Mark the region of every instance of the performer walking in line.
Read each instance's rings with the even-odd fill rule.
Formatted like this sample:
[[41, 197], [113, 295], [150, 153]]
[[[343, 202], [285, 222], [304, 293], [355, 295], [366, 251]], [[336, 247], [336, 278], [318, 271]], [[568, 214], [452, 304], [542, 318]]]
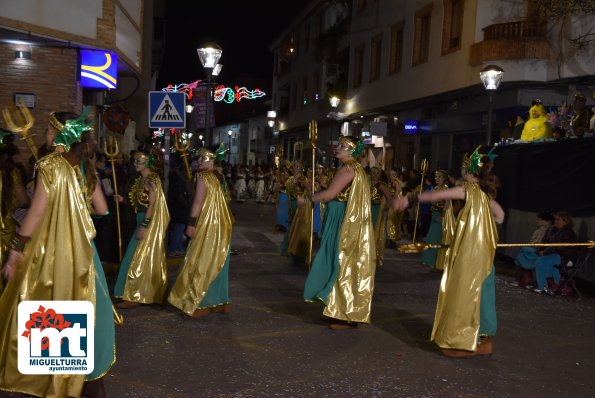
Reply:
[[398, 210], [404, 209], [416, 200], [423, 202], [434, 202], [448, 200], [464, 200], [465, 204], [458, 214], [452, 243], [449, 249], [438, 296], [438, 300], [431, 339], [441, 348], [444, 355], [451, 357], [464, 357], [478, 355], [490, 355], [494, 351], [490, 336], [495, 334], [497, 325], [496, 320], [494, 277], [493, 263], [498, 237], [496, 223], [502, 223], [505, 215], [500, 205], [492, 199], [496, 193], [490, 183], [488, 166], [491, 161], [486, 155], [479, 154], [479, 147], [469, 156], [464, 156], [462, 173], [465, 181], [461, 185], [448, 189], [408, 195], [394, 201], [393, 206]]
[[[443, 219], [446, 208], [446, 201], [438, 201], [431, 204], [431, 220], [428, 232], [424, 240], [426, 243], [439, 245], [442, 241], [443, 229]], [[442, 264], [437, 265], [437, 257], [439, 249], [435, 248], [424, 250], [421, 259], [422, 264], [441, 270], [444, 268]], [[432, 188], [432, 191], [437, 191], [447, 189], [450, 187], [446, 184], [447, 178], [447, 173], [443, 170], [437, 170], [435, 173], [435, 184]]]
[[[135, 155], [135, 168], [140, 175], [134, 183], [129, 193], [129, 200], [137, 215], [137, 228], [135, 234], [130, 240], [119, 270], [118, 276], [114, 290], [114, 296], [125, 300], [115, 305], [119, 308], [132, 308], [141, 304], [162, 303], [167, 287], [167, 272], [165, 238], [169, 221], [169, 214], [159, 175], [153, 170], [158, 168], [156, 154], [137, 151]], [[123, 201], [119, 196], [116, 200]]]
[[323, 314], [331, 320], [329, 327], [334, 330], [343, 330], [356, 327], [360, 323], [369, 323], [374, 285], [374, 278], [376, 263], [376, 252], [371, 209], [370, 183], [365, 171], [357, 160], [363, 149], [363, 143], [355, 138], [342, 136], [339, 141], [339, 145], [335, 150], [335, 157], [343, 163], [334, 176], [328, 188], [309, 196], [299, 196], [300, 205], [312, 202], [326, 203], [325, 210], [325, 218], [320, 247], [317, 253], [306, 281], [303, 296], [304, 300], [312, 302], [321, 302], [325, 304]]
[[[7, 258], [10, 248], [10, 244], [16, 232], [18, 224], [13, 215], [14, 211], [18, 208], [24, 208], [30, 206], [30, 199], [26, 192], [21, 174], [12, 157], [18, 153], [18, 148], [12, 143], [2, 143], [3, 133], [0, 132], [0, 196], [1, 200], [0, 209], [0, 264], [3, 264]], [[0, 295], [2, 294], [3, 288], [3, 279], [0, 275]]]
[[311, 221], [310, 217], [311, 209], [311, 203], [298, 208], [297, 197], [305, 192], [309, 186], [307, 178], [303, 174], [303, 164], [298, 159], [292, 162], [292, 169], [293, 175], [286, 180], [286, 188], [289, 201], [289, 216], [290, 228], [286, 231], [284, 239], [281, 243], [280, 250], [282, 255], [290, 256], [292, 264], [298, 266], [305, 265], [309, 255], [309, 243], [311, 231]]
[[176, 280], [168, 298], [169, 303], [181, 310], [187, 315], [197, 318], [213, 312], [224, 313], [229, 313], [229, 290], [228, 281], [232, 219], [226, 199], [219, 180], [214, 171], [215, 162], [218, 157], [222, 158], [224, 151], [213, 152], [201, 147], [199, 155], [195, 194], [186, 233], [191, 239], [182, 265]]
[[371, 201], [372, 220], [376, 245], [376, 258], [378, 266], [382, 266], [386, 244], [386, 219], [385, 210], [393, 200], [383, 171], [378, 167], [375, 166], [370, 169]]
[[[86, 113], [80, 116], [69, 113], [61, 112], [50, 115], [50, 127], [54, 144], [63, 148], [40, 159], [36, 164], [37, 178], [31, 206], [11, 244], [8, 260], [4, 266], [3, 273], [10, 281], [0, 301], [0, 364], [0, 389], [20, 392], [37, 396], [105, 396], [102, 378], [115, 362], [115, 346], [114, 317], [105, 278], [92, 241], [95, 234], [89, 211], [102, 215], [107, 214], [107, 206], [96, 177], [90, 158], [92, 152], [87, 138], [80, 138], [92, 129], [86, 122]], [[18, 372], [17, 361], [17, 306], [23, 300], [83, 300], [92, 302], [95, 307], [95, 359], [93, 372], [88, 375], [24, 375]]]

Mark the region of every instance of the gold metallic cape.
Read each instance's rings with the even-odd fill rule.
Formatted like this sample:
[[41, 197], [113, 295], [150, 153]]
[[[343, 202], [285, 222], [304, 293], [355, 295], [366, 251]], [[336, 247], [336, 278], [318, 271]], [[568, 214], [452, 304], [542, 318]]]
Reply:
[[226, 199], [218, 179], [212, 172], [201, 172], [196, 176], [203, 180], [206, 186], [206, 193], [205, 200], [196, 224], [196, 235], [190, 242], [183, 263], [168, 299], [171, 304], [180, 309], [186, 314], [191, 315], [205, 296], [209, 287], [224, 267], [230, 246], [232, 227], [232, 221]]
[[[391, 241], [396, 242], [401, 239], [401, 225], [404, 212], [402, 211], [395, 211], [392, 206], [389, 206], [387, 225], [387, 231], [388, 237]], [[397, 194], [396, 189], [391, 187], [390, 191], [394, 198], [400, 198], [402, 195], [401, 190]]]
[[139, 241], [133, 256], [128, 270], [126, 283], [122, 297], [124, 300], [147, 304], [154, 303], [162, 303], [167, 287], [167, 272], [165, 238], [170, 217], [159, 176], [155, 173], [151, 173], [146, 177], [155, 190], [155, 202], [152, 217], [144, 238]]
[[380, 203], [377, 217], [376, 222], [373, 226], [376, 245], [376, 256], [378, 265], [382, 265], [383, 263], [385, 249], [386, 243], [386, 225], [387, 223], [385, 215], [386, 205], [386, 198], [381, 190], [373, 186], [371, 195], [373, 199], [380, 200]]
[[20, 302], [26, 300], [88, 300], [95, 304], [95, 277], [93, 257], [94, 253], [91, 243], [95, 232], [79, 182], [80, 171], [72, 166], [59, 154], [50, 154], [39, 161], [36, 166], [42, 184], [47, 194], [47, 207], [38, 226], [24, 252], [24, 257], [18, 265], [14, 278], [8, 283], [0, 301], [0, 389], [16, 391], [38, 396], [50, 397], [79, 396], [83, 387], [84, 375], [23, 375], [18, 372], [17, 361], [17, 307]]
[[[16, 189], [22, 185], [21, 173], [16, 168], [12, 170], [11, 175], [13, 190], [9, 205], [5, 216], [0, 209], [0, 269], [6, 260], [10, 249], [10, 243], [16, 231], [17, 223], [12, 214], [18, 205], [18, 201], [16, 197]], [[0, 197], [2, 197], [3, 188], [3, 171], [0, 171]], [[2, 294], [3, 288], [3, 278], [0, 276], [0, 295]]]
[[446, 349], [457, 349], [471, 351], [476, 351], [479, 326], [481, 290], [482, 284], [490, 272], [492, 267], [498, 238], [496, 224], [491, 209], [489, 196], [481, 191], [479, 184], [475, 183], [463, 183], [466, 194], [466, 201], [457, 218], [453, 240], [445, 266], [440, 286], [434, 324], [431, 338], [440, 347]]
[[438, 250], [435, 268], [439, 270], [443, 270], [445, 265], [448, 260], [449, 254], [449, 248], [452, 242], [455, 229], [456, 221], [451, 201], [445, 201], [442, 224], [442, 234], [441, 243], [442, 247]]
[[288, 236], [288, 245], [287, 252], [295, 256], [304, 257], [308, 257], [310, 248], [309, 247], [311, 231], [311, 216], [312, 204], [308, 201], [304, 206], [298, 207], [292, 219]]
[[339, 274], [330, 294], [329, 294], [323, 314], [332, 318], [355, 322], [369, 323], [374, 285], [374, 277], [376, 266], [376, 252], [372, 222], [370, 187], [369, 178], [359, 163], [354, 161], [345, 165], [354, 169], [355, 175], [351, 184], [350, 195], [347, 202], [339, 237]]

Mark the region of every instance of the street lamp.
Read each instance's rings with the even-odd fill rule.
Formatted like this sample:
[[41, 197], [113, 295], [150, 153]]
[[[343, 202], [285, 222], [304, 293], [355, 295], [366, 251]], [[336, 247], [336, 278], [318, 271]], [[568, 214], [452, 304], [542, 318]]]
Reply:
[[489, 95], [488, 111], [487, 130], [487, 145], [489, 146], [491, 142], [492, 134], [493, 103], [493, 92], [497, 90], [499, 86], [503, 76], [504, 70], [498, 66], [494, 65], [488, 65], [481, 70], [479, 74], [482, 82]]
[[202, 133], [198, 138], [199, 138], [199, 141], [201, 145], [201, 147], [204, 146], [203, 137]]
[[229, 141], [228, 150], [228, 163], [230, 163], [231, 159], [231, 143], [233, 131], [231, 129], [227, 131]]
[[[222, 50], [216, 43], [207, 43], [197, 49], [198, 56], [207, 76], [207, 96], [205, 116], [205, 135], [208, 141], [209, 140], [210, 134], [210, 116], [209, 114], [213, 98], [211, 85], [212, 77], [222, 54]], [[221, 71], [218, 67], [216, 75]]]
[[[337, 96], [333, 96], [329, 98], [329, 100], [330, 104], [333, 109], [333, 111], [335, 114], [335, 120], [338, 120], [338, 115], [336, 114], [336, 110], [340, 103], [340, 98], [336, 97]], [[333, 160], [333, 155], [332, 151], [333, 143], [333, 128], [331, 128], [330, 135], [329, 156], [329, 166], [332, 164]]]

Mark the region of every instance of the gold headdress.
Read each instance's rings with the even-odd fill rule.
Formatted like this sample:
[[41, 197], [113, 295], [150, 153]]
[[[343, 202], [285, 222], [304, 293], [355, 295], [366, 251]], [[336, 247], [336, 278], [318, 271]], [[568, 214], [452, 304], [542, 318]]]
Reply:
[[217, 155], [211, 151], [203, 147], [198, 151], [199, 155], [199, 157], [204, 158], [206, 158], [210, 160], [215, 160], [217, 157]]
[[66, 151], [70, 151], [70, 146], [75, 142], [80, 142], [82, 133], [86, 131], [93, 131], [94, 129], [88, 124], [87, 119], [90, 109], [87, 105], [83, 110], [83, 113], [77, 118], [68, 120], [63, 124], [58, 120], [56, 112], [51, 112], [48, 123], [57, 131], [54, 140], [54, 145], [61, 145], [65, 147]]
[[358, 140], [354, 142], [354, 141], [345, 136], [341, 136], [339, 139], [339, 143], [351, 149], [350, 156], [355, 159], [357, 159], [362, 152], [364, 148], [364, 144], [362, 140]]

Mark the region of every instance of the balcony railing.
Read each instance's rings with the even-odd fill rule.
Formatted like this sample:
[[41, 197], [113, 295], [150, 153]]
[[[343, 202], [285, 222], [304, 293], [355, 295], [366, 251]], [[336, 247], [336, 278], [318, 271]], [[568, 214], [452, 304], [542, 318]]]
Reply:
[[483, 28], [484, 36], [484, 40], [506, 39], [515, 38], [542, 38], [546, 36], [546, 22], [524, 21], [517, 22], [512, 22], [496, 24]]
[[472, 44], [470, 51], [470, 65], [477, 65], [489, 61], [531, 59], [545, 60], [549, 58], [550, 48], [547, 38], [546, 27], [546, 22], [538, 21], [521, 21], [495, 24], [483, 28], [484, 36], [484, 40], [480, 42]]

